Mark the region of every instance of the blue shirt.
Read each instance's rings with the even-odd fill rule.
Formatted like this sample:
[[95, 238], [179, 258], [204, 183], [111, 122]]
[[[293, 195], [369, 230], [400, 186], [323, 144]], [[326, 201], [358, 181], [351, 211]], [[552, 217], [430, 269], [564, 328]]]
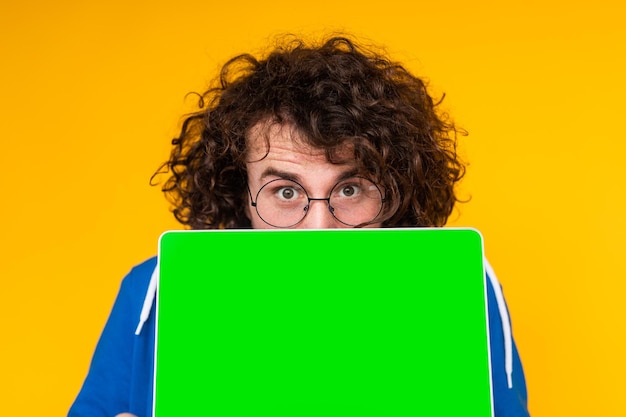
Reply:
[[[69, 412], [68, 417], [112, 417], [119, 413], [129, 412], [139, 417], [152, 417], [155, 329], [154, 313], [149, 315], [138, 336], [135, 333], [151, 277], [156, 265], [156, 258], [152, 258], [133, 268], [123, 281], [114, 305], [96, 348], [89, 371], [82, 388]], [[496, 292], [489, 278], [487, 282], [490, 343], [495, 417], [528, 417], [526, 383], [518, 352], [513, 339], [509, 349], [509, 353], [512, 357], [511, 387], [507, 378], [505, 337], [501, 313], [499, 307], [506, 309], [502, 299], [499, 306], [497, 299]], [[508, 321], [508, 314], [503, 318]]]

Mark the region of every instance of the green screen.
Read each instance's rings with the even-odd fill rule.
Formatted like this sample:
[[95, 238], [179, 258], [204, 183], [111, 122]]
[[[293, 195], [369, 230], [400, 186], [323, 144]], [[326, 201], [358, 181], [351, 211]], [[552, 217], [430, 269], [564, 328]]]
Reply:
[[470, 229], [353, 229], [349, 230], [265, 231], [215, 231], [167, 232], [160, 240], [160, 277], [158, 294], [155, 411], [157, 417], [192, 416], [478, 416], [491, 416], [491, 399], [482, 244], [480, 233]]

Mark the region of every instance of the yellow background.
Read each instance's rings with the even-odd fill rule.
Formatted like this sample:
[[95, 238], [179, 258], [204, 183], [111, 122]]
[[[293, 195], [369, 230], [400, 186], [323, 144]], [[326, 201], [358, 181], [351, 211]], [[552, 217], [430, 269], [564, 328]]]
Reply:
[[189, 2], [25, 0], [0, 5], [0, 179], [1, 205], [0, 258], [0, 415], [63, 415], [79, 389], [96, 342], [123, 275], [133, 265], [154, 254], [159, 233], [176, 226], [158, 189], [147, 186], [149, 177], [168, 153], [168, 140], [176, 133], [182, 113], [189, 108], [185, 93], [202, 90], [221, 63], [233, 54], [260, 48], [277, 32], [316, 33], [331, 30], [347, 30], [387, 46], [390, 54], [429, 79], [434, 92], [447, 94], [445, 106], [471, 135], [464, 140], [463, 152], [472, 163], [462, 189], [472, 202], [460, 206], [450, 224], [477, 226], [486, 238], [486, 251], [503, 284], [513, 319], [514, 331], [527, 374], [533, 416], [626, 416], [622, 399], [625, 391], [624, 328], [625, 263], [624, 175], [625, 13], [618, 0], [497, 2], [484, 0], [374, 2], [323, 0], [308, 3], [291, 1]]

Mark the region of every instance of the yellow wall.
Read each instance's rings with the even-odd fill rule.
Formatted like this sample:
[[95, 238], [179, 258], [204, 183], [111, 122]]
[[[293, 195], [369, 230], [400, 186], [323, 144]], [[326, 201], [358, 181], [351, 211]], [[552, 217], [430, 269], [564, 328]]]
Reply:
[[486, 250], [503, 283], [514, 321], [514, 331], [526, 367], [533, 416], [623, 416], [625, 333], [623, 323], [626, 268], [624, 264], [624, 153], [625, 44], [624, 11], [618, 0], [501, 2], [486, 1], [364, 2], [353, 0], [216, 2], [212, 1], [162, 2], [108, 0], [91, 2], [27, 0], [0, 4], [0, 182], [1, 199], [0, 326], [0, 415], [63, 415], [79, 388], [95, 343], [124, 273], [134, 264], [155, 253], [157, 236], [165, 229], [176, 227], [158, 190], [147, 185], [150, 175], [168, 153], [168, 140], [176, 131], [188, 91], [201, 90], [221, 62], [235, 53], [261, 47], [273, 33], [345, 29], [386, 45], [392, 54], [431, 79], [434, 90], [447, 92], [446, 104], [459, 123], [471, 131], [463, 149], [472, 164], [463, 187], [473, 199], [461, 207], [452, 224], [477, 226], [486, 237]]

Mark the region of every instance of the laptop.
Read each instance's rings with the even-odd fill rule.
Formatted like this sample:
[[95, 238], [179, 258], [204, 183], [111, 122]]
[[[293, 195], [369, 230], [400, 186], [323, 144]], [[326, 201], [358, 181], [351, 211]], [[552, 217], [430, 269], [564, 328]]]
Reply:
[[190, 416], [249, 417], [338, 417], [359, 416], [489, 417], [493, 415], [482, 236], [475, 229], [425, 228], [388, 229], [172, 231], [162, 235], [159, 244], [160, 279], [158, 284], [154, 408], [155, 417]]

